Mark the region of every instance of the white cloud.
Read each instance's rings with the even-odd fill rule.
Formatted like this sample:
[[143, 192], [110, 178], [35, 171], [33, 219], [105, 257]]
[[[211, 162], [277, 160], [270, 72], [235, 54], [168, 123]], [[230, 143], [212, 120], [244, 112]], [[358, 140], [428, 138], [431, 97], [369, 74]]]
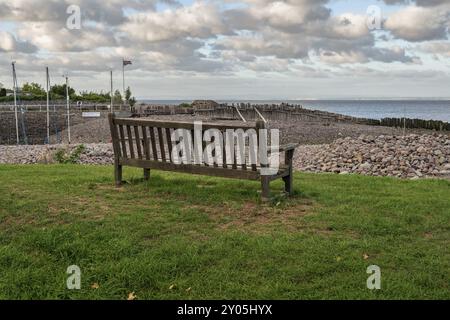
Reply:
[[360, 63], [367, 62], [368, 60], [366, 56], [361, 52], [356, 51], [344, 52], [321, 51], [319, 55], [321, 61], [331, 64], [339, 64], [356, 63]]
[[100, 24], [84, 27], [80, 30], [70, 30], [60, 26], [58, 23], [52, 22], [24, 22], [18, 31], [18, 34], [23, 38], [31, 42], [38, 47], [45, 50], [58, 52], [63, 51], [91, 51], [99, 47], [112, 46], [116, 45], [114, 33], [104, 26]]
[[420, 46], [420, 49], [424, 52], [439, 56], [450, 58], [450, 41], [439, 41], [437, 42], [433, 42], [425, 43]]
[[0, 50], [5, 51], [11, 51], [15, 50], [16, 44], [16, 42], [14, 36], [8, 32], [0, 31]]
[[36, 51], [37, 49], [35, 46], [25, 41], [23, 41], [17, 40], [15, 36], [9, 32], [4, 31], [0, 30], [0, 52], [4, 51], [5, 52], [17, 52], [32, 53]]
[[198, 38], [209, 38], [219, 34], [224, 34], [228, 32], [228, 28], [223, 22], [217, 7], [211, 4], [203, 2], [195, 2], [192, 6], [166, 10], [162, 12], [151, 11], [143, 13], [138, 13], [130, 16], [128, 21], [121, 27], [121, 31], [125, 32], [125, 35], [130, 37], [138, 41], [151, 42], [167, 40], [174, 40], [187, 37]]
[[366, 16], [353, 14], [351, 13], [347, 13], [334, 17], [330, 18], [327, 24], [327, 27], [331, 35], [337, 38], [346, 39], [356, 39], [368, 36], [370, 33], [366, 23], [367, 19]]
[[447, 39], [450, 17], [450, 4], [440, 5], [442, 6], [430, 7], [422, 7], [410, 6], [395, 13], [390, 16], [385, 23], [385, 28], [390, 31], [397, 37], [410, 41], [425, 41], [439, 39]]

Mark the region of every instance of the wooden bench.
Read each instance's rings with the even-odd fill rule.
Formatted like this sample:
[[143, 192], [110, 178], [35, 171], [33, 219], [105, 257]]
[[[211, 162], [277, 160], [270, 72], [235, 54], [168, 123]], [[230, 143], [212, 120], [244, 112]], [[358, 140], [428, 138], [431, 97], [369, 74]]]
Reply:
[[[144, 179], [149, 180], [151, 169], [229, 178], [253, 180], [260, 180], [262, 187], [262, 199], [266, 201], [270, 198], [270, 182], [276, 179], [283, 179], [285, 184], [285, 191], [290, 196], [293, 191], [293, 156], [297, 144], [290, 144], [280, 147], [278, 151], [284, 154], [284, 162], [279, 167], [278, 171], [270, 175], [261, 174], [261, 169], [268, 166], [260, 166], [259, 157], [257, 163], [250, 164], [249, 156], [237, 163], [233, 160], [231, 165], [227, 161], [225, 144], [223, 144], [223, 157], [221, 163], [204, 163], [200, 164], [190, 163], [179, 164], [174, 162], [172, 151], [174, 147], [172, 136], [174, 130], [184, 129], [194, 133], [194, 122], [157, 121], [146, 118], [119, 118], [110, 113], [109, 120], [112, 140], [115, 156], [114, 166], [115, 170], [115, 182], [117, 187], [122, 186], [122, 166], [141, 167], [144, 171]], [[252, 124], [242, 124], [236, 125], [208, 123], [202, 123], [202, 133], [210, 129], [216, 129], [225, 134], [229, 130], [236, 130], [241, 129], [245, 130], [254, 129], [259, 137], [259, 129], [265, 129], [265, 124], [262, 120]]]

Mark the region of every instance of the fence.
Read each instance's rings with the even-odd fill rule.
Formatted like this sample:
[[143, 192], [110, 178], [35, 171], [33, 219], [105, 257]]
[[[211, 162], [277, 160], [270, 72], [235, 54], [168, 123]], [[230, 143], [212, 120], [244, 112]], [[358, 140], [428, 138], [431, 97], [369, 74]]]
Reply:
[[[19, 121], [19, 135], [20, 143], [37, 144], [43, 144], [47, 142], [47, 119], [46, 112], [32, 111], [22, 113], [18, 113], [18, 117], [23, 117], [23, 121]], [[11, 145], [17, 143], [16, 137], [15, 114], [13, 111], [2, 111], [0, 114], [0, 144], [6, 144]], [[50, 127], [51, 143], [57, 143], [62, 139], [61, 134], [67, 127], [67, 114], [65, 110], [54, 111], [50, 110]], [[83, 118], [81, 111], [73, 110], [70, 115], [70, 119], [71, 127], [88, 121], [93, 121], [89, 118]], [[101, 111], [101, 117], [106, 117], [107, 112]]]

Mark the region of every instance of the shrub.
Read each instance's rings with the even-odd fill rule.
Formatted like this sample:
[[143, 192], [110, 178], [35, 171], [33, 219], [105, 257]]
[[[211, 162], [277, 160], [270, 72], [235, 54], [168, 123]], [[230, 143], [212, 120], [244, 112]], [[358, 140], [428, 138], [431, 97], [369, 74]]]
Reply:
[[79, 160], [81, 155], [86, 149], [86, 147], [82, 144], [76, 147], [72, 152], [68, 152], [68, 151], [64, 149], [60, 149], [55, 153], [54, 158], [58, 163], [63, 164], [76, 164]]

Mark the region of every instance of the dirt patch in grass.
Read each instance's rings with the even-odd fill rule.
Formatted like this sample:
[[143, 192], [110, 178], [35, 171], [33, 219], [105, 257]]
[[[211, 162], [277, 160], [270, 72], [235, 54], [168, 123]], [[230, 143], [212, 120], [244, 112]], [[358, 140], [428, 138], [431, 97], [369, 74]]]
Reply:
[[119, 188], [112, 184], [93, 184], [89, 186], [88, 189], [93, 190], [107, 191], [125, 193], [123, 192], [127, 192], [126, 188], [123, 187], [123, 186]]
[[11, 216], [0, 218], [0, 230], [7, 230], [12, 229], [15, 227], [19, 227], [27, 225], [37, 225], [39, 222], [39, 218], [33, 216], [27, 215], [19, 215], [15, 216]]
[[99, 221], [104, 219], [108, 216], [115, 213], [110, 204], [100, 197], [90, 198], [86, 197], [72, 196], [62, 199], [53, 199], [43, 206], [36, 207], [32, 212], [18, 212], [3, 219], [1, 225], [2, 228], [11, 228], [19, 226], [29, 226], [33, 225], [37, 226], [64, 225], [72, 223], [74, 221]]
[[325, 237], [349, 237], [356, 240], [362, 236], [354, 230], [338, 230], [330, 225], [325, 221], [318, 221], [308, 218], [313, 217], [320, 212], [320, 205], [309, 199], [301, 198], [290, 198], [282, 201], [276, 204], [265, 204], [248, 201], [242, 204], [230, 203], [223, 203], [216, 206], [209, 206], [195, 205], [186, 207], [186, 210], [195, 210], [206, 214], [216, 229], [224, 232], [229, 231], [243, 231], [247, 233], [260, 234], [266, 234], [275, 231], [281, 231], [289, 233], [301, 233], [317, 235]]
[[256, 202], [246, 202], [242, 204], [228, 203], [223, 203], [216, 206], [207, 206], [197, 205], [186, 207], [190, 210], [194, 209], [207, 214], [210, 220], [215, 224], [218, 229], [226, 231], [233, 230], [244, 230], [247, 232], [266, 232], [276, 227], [282, 227], [290, 229], [295, 228], [300, 223], [298, 219], [314, 213], [315, 204], [311, 201], [306, 199], [288, 199], [283, 202], [276, 205], [261, 204]]
[[89, 198], [75, 197], [63, 202], [48, 204], [47, 215], [48, 218], [47, 223], [52, 223], [61, 225], [73, 223], [73, 220], [80, 221], [102, 221], [108, 216], [114, 213], [114, 212], [110, 205], [99, 198]]
[[427, 239], [433, 239], [434, 237], [433, 233], [431, 232], [425, 232], [423, 235], [424, 238]]

